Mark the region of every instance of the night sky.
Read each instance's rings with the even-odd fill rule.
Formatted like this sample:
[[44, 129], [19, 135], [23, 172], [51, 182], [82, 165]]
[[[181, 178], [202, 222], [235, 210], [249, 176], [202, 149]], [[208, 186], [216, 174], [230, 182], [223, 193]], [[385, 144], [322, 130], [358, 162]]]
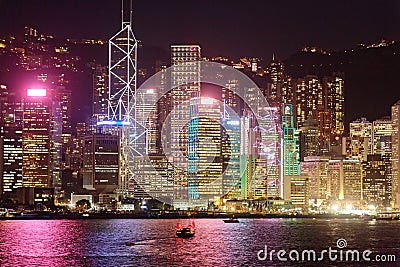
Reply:
[[[199, 43], [202, 47], [203, 55], [208, 56], [224, 55], [234, 58], [249, 56], [269, 58], [273, 52], [283, 59], [307, 45], [311, 45], [335, 50], [352, 47], [358, 43], [376, 40], [383, 38], [392, 39], [400, 39], [400, 2], [395, 0], [387, 1], [254, 1], [223, 1], [219, 0], [185, 1], [170, 0], [166, 1], [156, 1], [143, 0], [134, 2], [134, 33], [145, 44], [160, 47], [168, 51], [171, 43]], [[121, 0], [73, 0], [63, 1], [35, 0], [0, 0], [0, 35], [18, 32], [26, 25], [37, 27], [39, 31], [62, 37], [95, 38], [109, 39], [120, 27], [121, 15], [120, 11]]]

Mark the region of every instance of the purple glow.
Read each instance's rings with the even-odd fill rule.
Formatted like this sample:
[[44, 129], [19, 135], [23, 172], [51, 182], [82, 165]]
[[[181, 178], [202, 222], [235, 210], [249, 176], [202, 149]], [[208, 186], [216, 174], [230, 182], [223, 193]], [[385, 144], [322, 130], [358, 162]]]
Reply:
[[42, 89], [36, 88], [29, 88], [31, 89], [27, 89], [27, 96], [33, 97], [37, 97], [46, 96], [47, 94], [46, 89], [40, 88]]

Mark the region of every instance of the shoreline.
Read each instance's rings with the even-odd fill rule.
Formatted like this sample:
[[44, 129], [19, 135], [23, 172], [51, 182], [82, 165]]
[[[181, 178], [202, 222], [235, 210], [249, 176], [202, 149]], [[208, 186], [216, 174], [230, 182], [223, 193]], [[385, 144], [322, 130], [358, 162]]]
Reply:
[[288, 218], [315, 219], [358, 219], [362, 220], [369, 219], [373, 219], [373, 216], [367, 217], [363, 217], [358, 215], [348, 214], [298, 214], [294, 215], [284, 214], [267, 214], [245, 213], [196, 213], [192, 214], [188, 213], [177, 213], [179, 212], [157, 214], [151, 213], [130, 213], [126, 214], [106, 213], [72, 213], [66, 214], [44, 213], [26, 214], [18, 216], [5, 217], [0, 217], [0, 220], [61, 220], [65, 219], [76, 220], [105, 219], [183, 219], [187, 218], [206, 219], [223, 219], [230, 218], [233, 216], [238, 219], [265, 219]]

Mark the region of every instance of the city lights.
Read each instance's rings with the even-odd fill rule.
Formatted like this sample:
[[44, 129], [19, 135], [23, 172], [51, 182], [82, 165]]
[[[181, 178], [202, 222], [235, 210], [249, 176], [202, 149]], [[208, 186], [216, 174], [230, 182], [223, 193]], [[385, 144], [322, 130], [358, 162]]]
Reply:
[[203, 97], [201, 99], [201, 104], [206, 105], [212, 105], [214, 103], [214, 99], [213, 98], [209, 98]]
[[40, 88], [30, 88], [28, 89], [27, 90], [27, 96], [32, 97], [42, 97], [46, 96], [47, 92], [46, 89]]
[[[348, 261], [348, 265], [380, 265], [379, 259], [391, 266], [399, 266], [400, 181], [400, 94], [396, 69], [400, 70], [400, 34], [396, 23], [400, 16], [397, 1], [372, 1], [337, 3], [298, 1], [160, 1], [85, 1], [78, 5], [72, 1], [35, 1], [6, 1], [0, 8], [0, 160], [0, 266], [15, 266], [293, 266], [316, 262], [325, 267]], [[399, 40], [376, 39], [377, 34]]]

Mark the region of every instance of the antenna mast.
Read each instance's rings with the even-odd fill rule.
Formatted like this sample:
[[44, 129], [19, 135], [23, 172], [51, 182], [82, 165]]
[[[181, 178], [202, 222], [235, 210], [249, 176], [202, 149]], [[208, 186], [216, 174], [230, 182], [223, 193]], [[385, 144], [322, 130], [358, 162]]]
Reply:
[[130, 3], [130, 25], [132, 28], [133, 24], [133, 0], [131, 0]]

